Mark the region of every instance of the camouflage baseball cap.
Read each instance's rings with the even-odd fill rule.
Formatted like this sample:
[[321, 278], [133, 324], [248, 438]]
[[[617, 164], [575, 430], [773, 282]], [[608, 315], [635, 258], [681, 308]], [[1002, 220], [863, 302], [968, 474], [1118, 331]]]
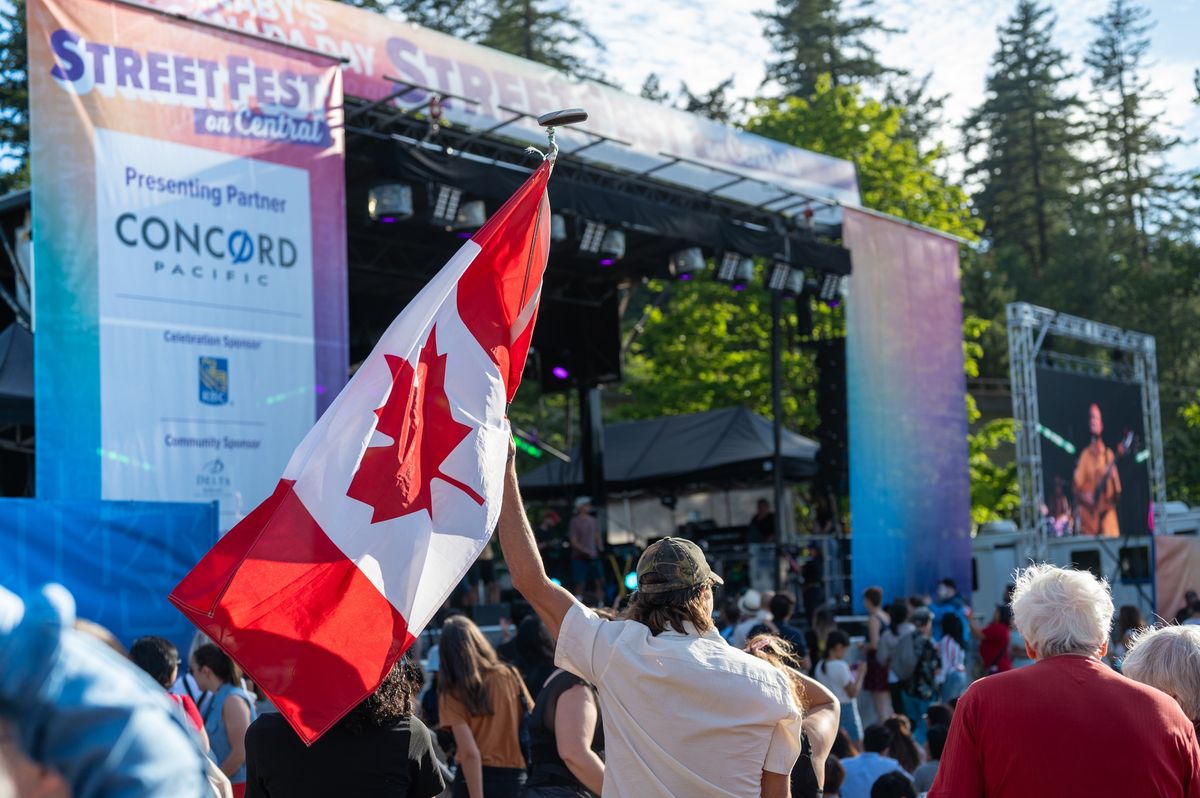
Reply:
[[[709, 582], [723, 585], [723, 580], [712, 572], [701, 549], [693, 542], [679, 537], [667, 537], [649, 546], [642, 555], [637, 565], [638, 592], [651, 594], [691, 588]], [[651, 577], [648, 584], [645, 577]]]

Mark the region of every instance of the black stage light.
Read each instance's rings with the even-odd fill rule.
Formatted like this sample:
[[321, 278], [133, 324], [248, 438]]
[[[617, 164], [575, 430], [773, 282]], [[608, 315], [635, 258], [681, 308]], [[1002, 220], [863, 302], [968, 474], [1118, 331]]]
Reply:
[[595, 255], [600, 252], [608, 226], [603, 223], [585, 219], [583, 231], [580, 237], [579, 251], [584, 254]]
[[832, 273], [825, 273], [822, 278], [819, 291], [818, 297], [821, 301], [828, 302], [832, 302], [840, 300], [842, 291], [842, 276]]
[[695, 274], [702, 271], [706, 267], [703, 252], [700, 247], [689, 247], [672, 253], [669, 260], [669, 270], [671, 274], [681, 280], [686, 281], [692, 279]]
[[716, 278], [720, 281], [728, 283], [733, 283], [738, 280], [738, 275], [745, 272], [745, 264], [749, 264], [749, 273], [752, 274], [753, 266], [751, 259], [739, 253], [732, 251], [725, 251], [717, 268]]
[[600, 266], [610, 266], [624, 257], [626, 250], [626, 241], [624, 231], [619, 229], [610, 229], [604, 235], [599, 249], [600, 261]]
[[566, 218], [560, 214], [552, 214], [551, 221], [551, 239], [552, 243], [561, 243], [567, 240], [568, 236]]
[[411, 186], [401, 183], [377, 185], [368, 191], [368, 213], [371, 220], [386, 223], [394, 223], [411, 218], [413, 214], [413, 199]]
[[774, 261], [766, 272], [768, 289], [774, 291], [783, 291], [786, 287], [790, 276], [791, 268], [787, 263], [780, 261]]
[[431, 215], [430, 219], [432, 223], [439, 226], [450, 227], [455, 224], [463, 195], [463, 189], [443, 184], [437, 184], [431, 190]]
[[459, 205], [452, 227], [456, 230], [475, 230], [483, 226], [487, 217], [485, 203], [481, 200], [472, 200]]

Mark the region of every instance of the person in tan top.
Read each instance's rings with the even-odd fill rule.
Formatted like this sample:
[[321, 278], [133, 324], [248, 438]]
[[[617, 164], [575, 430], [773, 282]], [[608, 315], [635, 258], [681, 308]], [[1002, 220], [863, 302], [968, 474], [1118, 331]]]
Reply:
[[1073, 478], [1074, 488], [1078, 506], [1080, 533], [1086, 535], [1099, 535], [1105, 537], [1118, 537], [1120, 533], [1117, 512], [1117, 505], [1122, 489], [1120, 478], [1115, 466], [1115, 456], [1102, 439], [1103, 421], [1100, 409], [1095, 403], [1089, 406], [1089, 431], [1092, 441], [1080, 454]]
[[445, 621], [439, 642], [440, 664], [438, 679], [439, 723], [453, 733], [457, 750], [458, 773], [453, 786], [453, 798], [517, 798], [525, 781], [526, 763], [519, 743], [519, 726], [524, 714], [533, 708], [533, 701], [516, 669], [500, 661], [494, 649], [476, 625], [464, 616], [456, 616]]

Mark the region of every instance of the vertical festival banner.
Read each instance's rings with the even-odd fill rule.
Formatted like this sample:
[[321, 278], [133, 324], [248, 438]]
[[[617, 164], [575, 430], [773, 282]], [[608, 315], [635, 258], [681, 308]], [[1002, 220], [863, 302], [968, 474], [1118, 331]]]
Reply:
[[344, 383], [348, 369], [341, 70], [335, 59], [110, 0], [31, 0], [28, 4], [36, 315], [37, 494], [42, 498], [220, 502], [220, 528], [225, 531], [271, 492], [292, 451]]

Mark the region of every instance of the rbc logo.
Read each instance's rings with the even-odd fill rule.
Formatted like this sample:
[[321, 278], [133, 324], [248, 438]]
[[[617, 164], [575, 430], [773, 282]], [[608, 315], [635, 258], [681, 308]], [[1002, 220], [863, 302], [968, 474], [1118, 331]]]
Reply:
[[227, 359], [201, 356], [199, 360], [199, 402], [209, 405], [224, 405], [228, 403], [228, 366]]
[[254, 254], [254, 243], [249, 233], [244, 230], [236, 230], [229, 234], [227, 245], [232, 264], [238, 264], [248, 262]]

